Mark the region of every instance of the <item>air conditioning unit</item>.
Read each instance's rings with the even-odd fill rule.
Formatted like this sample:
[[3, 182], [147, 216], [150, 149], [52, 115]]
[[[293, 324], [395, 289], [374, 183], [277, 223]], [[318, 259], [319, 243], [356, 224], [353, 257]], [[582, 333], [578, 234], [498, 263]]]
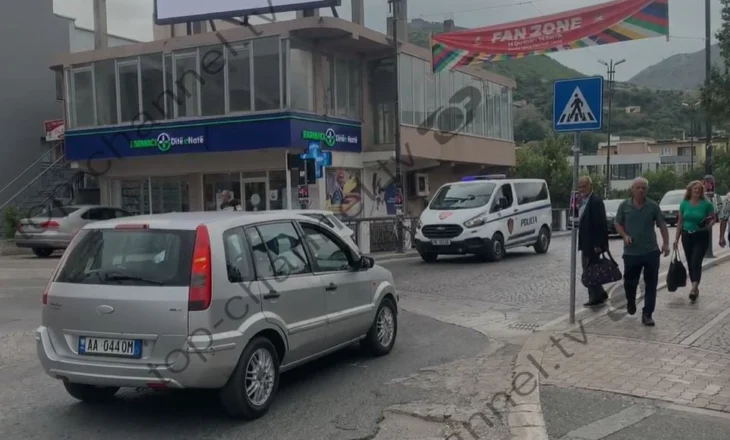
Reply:
[[430, 196], [430, 190], [429, 185], [428, 174], [424, 173], [414, 173], [414, 191], [416, 196], [425, 197]]

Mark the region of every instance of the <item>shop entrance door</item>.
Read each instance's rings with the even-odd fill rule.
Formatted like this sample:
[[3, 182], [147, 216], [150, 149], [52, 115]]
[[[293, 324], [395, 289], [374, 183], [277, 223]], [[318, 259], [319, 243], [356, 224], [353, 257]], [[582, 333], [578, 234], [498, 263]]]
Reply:
[[263, 211], [268, 210], [268, 186], [266, 178], [251, 178], [242, 180], [242, 205], [245, 211]]

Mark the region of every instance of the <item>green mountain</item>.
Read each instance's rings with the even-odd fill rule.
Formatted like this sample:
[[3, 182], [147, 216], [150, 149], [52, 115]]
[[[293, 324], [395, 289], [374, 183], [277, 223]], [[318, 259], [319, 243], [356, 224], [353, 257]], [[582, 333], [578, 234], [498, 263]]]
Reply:
[[[674, 55], [654, 65], [648, 67], [637, 74], [628, 81], [629, 83], [654, 89], [669, 90], [688, 90], [699, 89], [705, 81], [705, 50], [692, 53]], [[711, 49], [711, 58], [713, 63], [718, 64], [722, 61], [718, 45], [713, 45]]]

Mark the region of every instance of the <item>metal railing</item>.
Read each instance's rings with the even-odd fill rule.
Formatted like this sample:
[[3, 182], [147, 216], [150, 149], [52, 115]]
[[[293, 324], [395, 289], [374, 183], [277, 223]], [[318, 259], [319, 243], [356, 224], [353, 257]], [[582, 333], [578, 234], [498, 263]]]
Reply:
[[[361, 230], [364, 223], [368, 224], [369, 230], [370, 252], [396, 252], [398, 243], [397, 236], [396, 221], [396, 217], [373, 217], [369, 218], [347, 219], [342, 222], [355, 232], [356, 241], [359, 247], [363, 244], [359, 242], [362, 238]], [[414, 248], [416, 231], [417, 217], [404, 217], [404, 239], [409, 248]]]
[[[50, 162], [47, 158], [52, 156], [52, 154], [59, 145], [56, 145], [48, 151], [44, 153], [10, 182], [0, 189], [0, 195], [4, 192], [25, 175], [36, 167], [39, 163], [43, 162], [50, 163]], [[0, 208], [0, 210], [16, 197], [17, 197], [17, 193], [13, 198]], [[31, 184], [26, 184], [21, 191], [27, 188]], [[47, 169], [43, 170], [40, 174], [46, 173]], [[57, 161], [52, 163], [54, 164], [59, 161]], [[64, 155], [60, 158], [63, 159]]]
[[39, 173], [35, 178], [25, 185], [13, 195], [13, 196], [0, 206], [0, 212], [31, 186], [45, 175], [53, 170], [55, 165], [61, 162], [65, 159], [65, 155], [61, 155], [58, 159], [51, 163], [49, 165], [46, 169]]

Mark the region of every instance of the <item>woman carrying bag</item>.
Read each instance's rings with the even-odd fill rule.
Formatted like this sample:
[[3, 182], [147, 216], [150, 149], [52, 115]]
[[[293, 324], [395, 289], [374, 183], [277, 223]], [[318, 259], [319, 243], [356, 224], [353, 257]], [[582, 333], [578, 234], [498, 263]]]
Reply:
[[703, 184], [699, 181], [693, 181], [688, 185], [684, 199], [680, 205], [676, 237], [673, 250], [677, 251], [680, 237], [688, 267], [689, 277], [692, 284], [689, 297], [692, 302], [697, 301], [702, 272], [702, 264], [710, 242], [710, 231], [715, 222], [715, 207], [705, 196], [705, 190]]

